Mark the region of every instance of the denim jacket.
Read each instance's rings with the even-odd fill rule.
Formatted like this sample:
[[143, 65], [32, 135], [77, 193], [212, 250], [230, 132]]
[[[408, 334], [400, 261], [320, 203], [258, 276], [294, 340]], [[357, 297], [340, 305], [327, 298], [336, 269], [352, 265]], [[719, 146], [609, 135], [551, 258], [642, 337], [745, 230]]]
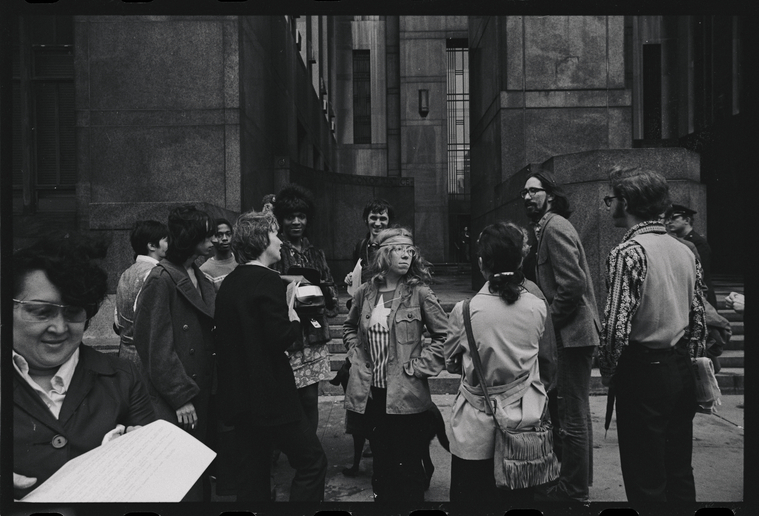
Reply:
[[[387, 370], [387, 398], [386, 413], [391, 414], [410, 414], [424, 412], [432, 403], [427, 378], [438, 375], [445, 367], [443, 348], [447, 330], [447, 316], [431, 289], [425, 285], [410, 286], [403, 279], [397, 291], [397, 298], [393, 301], [388, 319], [389, 339]], [[365, 282], [355, 293], [350, 311], [343, 327], [343, 340], [348, 351], [347, 356], [351, 363], [350, 374], [345, 396], [345, 409], [359, 413], [365, 412], [371, 384], [373, 367], [367, 335], [371, 314], [377, 294], [377, 286], [372, 282]], [[425, 326], [432, 339], [431, 343], [425, 346], [423, 332]]]

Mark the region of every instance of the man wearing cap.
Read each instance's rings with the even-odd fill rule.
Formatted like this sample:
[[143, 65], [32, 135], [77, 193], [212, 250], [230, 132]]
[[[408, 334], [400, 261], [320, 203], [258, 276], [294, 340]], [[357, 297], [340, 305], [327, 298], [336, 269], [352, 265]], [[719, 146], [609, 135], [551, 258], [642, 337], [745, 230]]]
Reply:
[[710, 268], [711, 250], [707, 240], [693, 229], [694, 216], [697, 212], [683, 205], [677, 204], [673, 204], [667, 211], [665, 215], [665, 220], [667, 231], [681, 239], [688, 241], [694, 244], [698, 252], [698, 256], [704, 273], [704, 281], [707, 287], [706, 300], [715, 308], [717, 308], [717, 302], [711, 278]]
[[592, 280], [584, 249], [577, 232], [567, 218], [571, 213], [568, 199], [549, 171], [538, 169], [530, 174], [520, 195], [523, 200], [527, 214], [534, 226], [537, 238], [536, 265], [536, 282], [548, 301], [556, 337], [558, 356], [557, 391], [549, 393], [549, 407], [560, 442], [561, 470], [558, 483], [543, 495], [549, 501], [566, 501], [587, 502], [592, 481], [592, 430], [589, 401], [590, 381], [593, 354], [599, 342], [600, 325]]

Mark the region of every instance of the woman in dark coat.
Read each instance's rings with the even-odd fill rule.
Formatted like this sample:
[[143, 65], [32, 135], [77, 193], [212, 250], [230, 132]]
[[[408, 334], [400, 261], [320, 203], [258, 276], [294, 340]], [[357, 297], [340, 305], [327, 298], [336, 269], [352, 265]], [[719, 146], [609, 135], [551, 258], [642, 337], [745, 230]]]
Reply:
[[[134, 343], [142, 363], [141, 367], [157, 416], [179, 426], [201, 441], [206, 443], [209, 427], [209, 414], [214, 362], [212, 334], [215, 297], [213, 285], [194, 262], [197, 257], [210, 255], [212, 248], [211, 237], [217, 228], [208, 214], [191, 206], [181, 206], [171, 211], [168, 219], [169, 245], [166, 256], [150, 273], [137, 297], [134, 327]], [[202, 498], [199, 483], [188, 494], [185, 501], [197, 501]]]
[[73, 234], [67, 238], [45, 240], [16, 252], [13, 257], [13, 448], [14, 498], [19, 499], [41, 484], [68, 461], [101, 445], [106, 434], [114, 430], [121, 433], [156, 420], [147, 391], [134, 364], [99, 352], [81, 343], [83, 334], [107, 294], [107, 273], [92, 260], [105, 256], [105, 248], [92, 245]]
[[[286, 351], [302, 334], [298, 316], [286, 300], [286, 289], [280, 275], [270, 268], [280, 257], [281, 240], [277, 237], [278, 225], [273, 215], [250, 212], [240, 216], [234, 228], [232, 246], [239, 265], [227, 277], [219, 289], [216, 307], [216, 341], [219, 379], [217, 395], [220, 416], [226, 425], [234, 425], [241, 472], [236, 501], [270, 501], [270, 474], [272, 449], [275, 445], [286, 454], [290, 464], [296, 471], [290, 490], [290, 501], [323, 501], [327, 461], [315, 430], [307, 419], [300, 402], [293, 374]], [[290, 298], [294, 295], [290, 286]]]

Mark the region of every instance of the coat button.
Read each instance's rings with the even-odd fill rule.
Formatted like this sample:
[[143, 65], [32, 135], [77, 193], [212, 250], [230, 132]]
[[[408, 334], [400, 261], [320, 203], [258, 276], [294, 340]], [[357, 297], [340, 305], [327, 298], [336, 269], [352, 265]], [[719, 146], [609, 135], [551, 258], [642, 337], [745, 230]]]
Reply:
[[408, 313], [407, 316], [410, 320], [413, 316], [413, 314], [412, 313]]
[[197, 374], [193, 374], [191, 375], [192, 379], [196, 379], [197, 378]]
[[189, 326], [185, 324], [183, 327], [183, 330], [186, 331], [189, 329]]
[[365, 318], [368, 319], [370, 319], [370, 314], [366, 314]]
[[55, 435], [57, 436], [54, 436], [51, 443], [54, 448], [59, 449], [67, 445], [68, 440], [65, 437], [60, 435]]
[[195, 351], [192, 347], [189, 351], [189, 354], [192, 355], [196, 352]]
[[370, 368], [371, 366], [371, 364], [369, 363], [367, 363], [365, 364], [367, 368]]

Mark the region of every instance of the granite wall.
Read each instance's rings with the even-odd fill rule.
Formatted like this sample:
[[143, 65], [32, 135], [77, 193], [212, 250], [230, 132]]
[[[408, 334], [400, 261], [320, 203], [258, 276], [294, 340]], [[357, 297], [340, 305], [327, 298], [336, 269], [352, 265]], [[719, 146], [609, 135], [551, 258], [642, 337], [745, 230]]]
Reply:
[[[539, 164], [526, 166], [494, 189], [494, 208], [477, 219], [477, 233], [473, 233], [475, 239], [482, 227], [499, 220], [510, 220], [530, 229], [523, 203], [517, 192], [523, 188], [532, 166], [538, 165], [553, 172], [558, 183], [562, 185], [569, 199], [573, 212], [569, 219], [580, 235], [592, 275], [599, 311], [602, 315], [607, 292], [605, 282], [605, 261], [610, 250], [620, 242], [627, 230], [614, 227], [610, 212], [603, 202], [604, 197], [612, 194], [608, 179], [608, 171], [614, 166], [638, 166], [660, 172], [668, 179], [672, 203], [687, 204], [706, 217], [706, 186], [700, 183], [700, 164], [698, 154], [681, 148], [659, 148], [655, 149], [629, 149], [588, 151], [552, 157]], [[475, 285], [481, 284], [481, 277], [476, 279]]]
[[76, 16], [75, 21], [75, 69], [77, 158], [79, 181], [77, 188], [79, 227], [105, 233], [113, 240], [106, 265], [109, 272], [109, 291], [114, 293], [119, 274], [132, 263], [132, 251], [128, 241], [128, 230], [136, 219], [151, 218], [165, 222], [170, 209], [181, 203], [197, 204], [219, 213], [229, 214], [240, 210], [239, 55], [239, 25], [237, 17], [129, 16]]
[[[447, 86], [446, 37], [466, 37], [466, 17], [448, 16], [400, 16], [400, 90], [401, 132], [401, 169], [403, 177], [414, 177], [416, 241], [431, 262], [447, 262], [448, 236], [447, 148], [448, 138], [446, 103]], [[429, 113], [423, 118], [419, 113], [419, 89], [427, 89], [429, 93]]]

